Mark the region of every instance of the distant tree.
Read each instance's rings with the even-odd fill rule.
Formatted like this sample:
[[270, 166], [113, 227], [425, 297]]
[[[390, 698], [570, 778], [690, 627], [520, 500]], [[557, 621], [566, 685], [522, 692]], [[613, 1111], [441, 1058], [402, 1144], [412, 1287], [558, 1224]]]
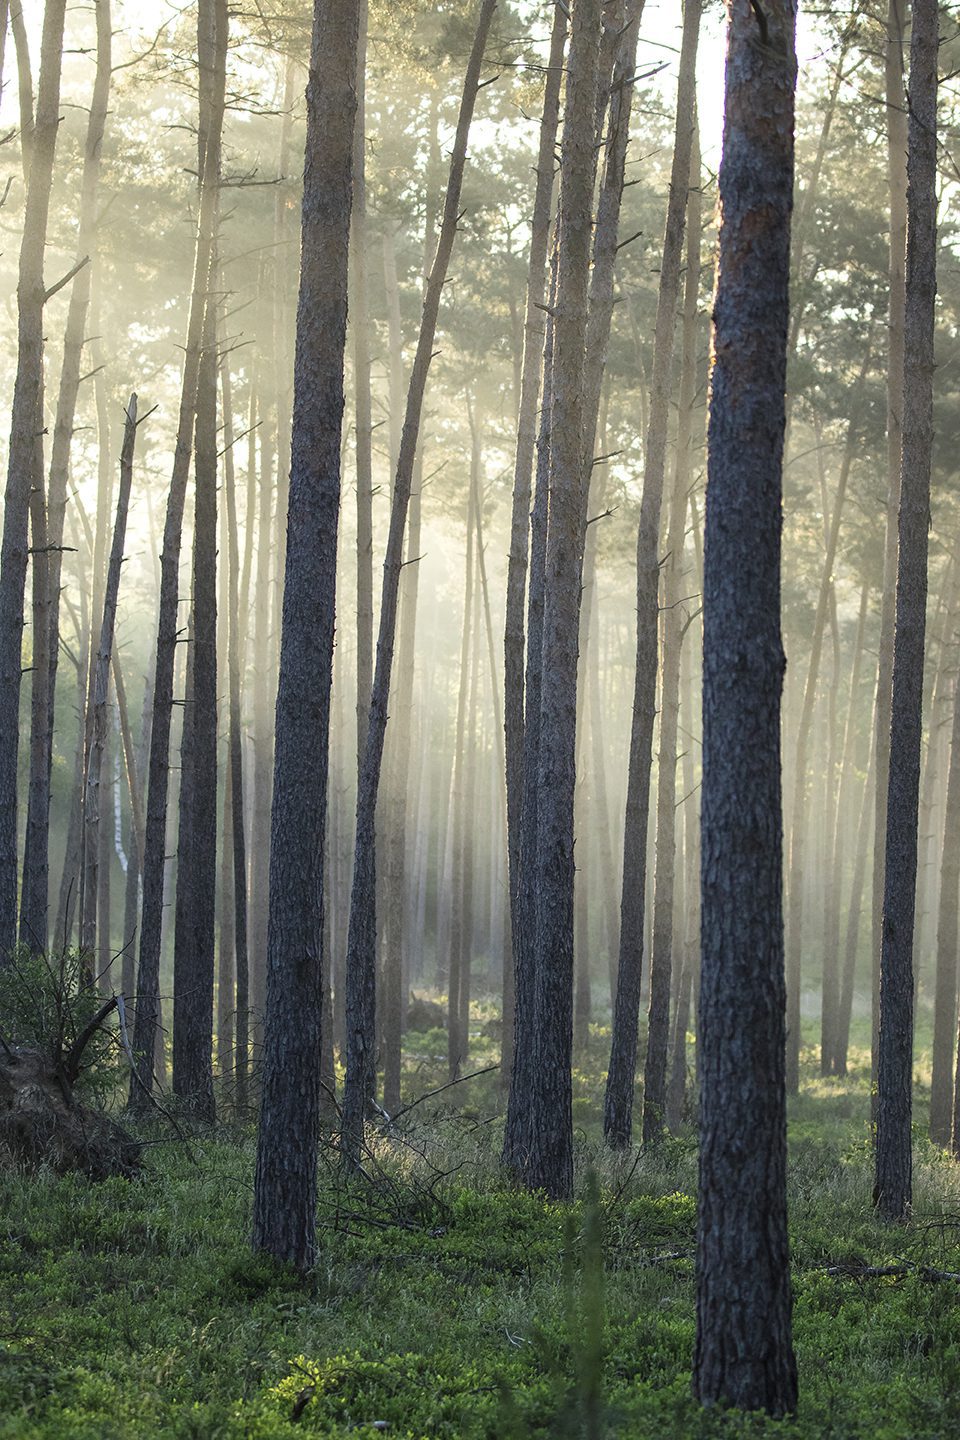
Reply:
[[913, 938], [916, 900], [917, 855], [933, 417], [934, 325], [936, 289], [937, 77], [939, 10], [937, 0], [914, 0], [911, 39], [909, 90], [908, 206], [901, 476], [898, 533], [899, 541], [893, 663], [889, 767], [886, 818], [878, 1060], [875, 1203], [886, 1219], [902, 1219], [911, 1207], [912, 1191]]
[[709, 417], [704, 590], [701, 979], [698, 1046], [701, 1104], [694, 1390], [700, 1401], [784, 1414], [796, 1408], [797, 1380], [792, 1344], [786, 1197], [785, 998], [782, 898], [782, 824], [780, 778], [780, 703], [785, 665], [780, 629], [780, 542], [791, 207], [793, 193], [796, 0], [728, 0], [723, 149], [719, 179], [720, 231]]
[[307, 105], [308, 117], [302, 210], [301, 271], [297, 323], [291, 465], [279, 682], [276, 713], [263, 1075], [253, 1215], [252, 1245], [302, 1270], [312, 1265], [315, 1244], [317, 1151], [321, 1109], [320, 1064], [323, 908], [323, 865], [333, 653], [350, 228], [360, 0], [315, 0]]
[[482, 0], [465, 79], [436, 254], [424, 296], [421, 326], [411, 373], [394, 485], [384, 567], [376, 661], [369, 710], [369, 728], [359, 777], [353, 882], [351, 892], [347, 960], [347, 1071], [342, 1112], [341, 1141], [344, 1158], [351, 1164], [359, 1162], [366, 1111], [373, 1094], [375, 1074], [376, 878], [375, 817], [387, 723], [405, 530], [423, 405], [442, 294], [456, 235], [467, 146], [487, 39], [497, 0]]
[[[672, 167], [660, 273], [648, 433], [646, 438], [643, 493], [637, 547], [637, 651], [627, 792], [618, 976], [604, 1112], [604, 1131], [608, 1144], [621, 1148], [630, 1142], [635, 1078], [645, 900], [647, 835], [658, 654], [660, 571], [660, 528], [667, 446], [673, 357], [696, 102], [695, 74], [701, 12], [701, 0], [685, 0]], [[644, 1140], [650, 1140], [663, 1129], [672, 951], [664, 922], [663, 907], [672, 908], [673, 826], [673, 794], [663, 801], [671, 807], [670, 835], [658, 833], [658, 871], [661, 886], [651, 982], [648, 1058], [645, 1074]], [[671, 878], [668, 885], [663, 861], [669, 845]]]

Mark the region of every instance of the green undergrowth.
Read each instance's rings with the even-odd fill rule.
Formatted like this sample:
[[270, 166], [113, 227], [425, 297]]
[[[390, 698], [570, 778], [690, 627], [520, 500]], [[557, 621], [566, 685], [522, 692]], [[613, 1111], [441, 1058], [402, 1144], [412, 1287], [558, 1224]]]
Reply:
[[[366, 1181], [346, 1183], [326, 1153], [321, 1163], [317, 1266], [305, 1282], [247, 1249], [254, 1153], [252, 1132], [223, 1130], [183, 1145], [152, 1134], [143, 1179], [92, 1184], [77, 1177], [0, 1175], [0, 1437], [20, 1440], [108, 1440], [119, 1437], [273, 1440], [294, 1436], [500, 1437], [849, 1437], [932, 1440], [960, 1433], [960, 1284], [932, 1273], [960, 1270], [960, 1179], [952, 1162], [917, 1138], [916, 1215], [910, 1226], [885, 1228], [872, 1215], [867, 1080], [860, 1050], [850, 1078], [821, 1082], [810, 1062], [791, 1119], [791, 1218], [801, 1407], [796, 1419], [779, 1421], [699, 1410], [691, 1398], [696, 1156], [692, 1131], [652, 1153], [614, 1161], [598, 1143], [594, 1094], [603, 1090], [586, 1056], [578, 1079], [580, 1194], [571, 1208], [507, 1189], [497, 1171], [496, 1077], [484, 1077], [414, 1108], [403, 1136], [372, 1136]], [[900, 1273], [870, 1278], [862, 1270], [891, 1266]]]

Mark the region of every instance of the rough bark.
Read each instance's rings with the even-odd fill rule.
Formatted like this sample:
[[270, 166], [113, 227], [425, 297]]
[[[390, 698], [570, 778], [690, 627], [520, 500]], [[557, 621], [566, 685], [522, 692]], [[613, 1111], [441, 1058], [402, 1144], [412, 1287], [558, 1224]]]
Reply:
[[902, 450], [889, 764], [886, 819], [878, 1049], [875, 1202], [885, 1219], [900, 1219], [909, 1211], [912, 1193], [911, 1123], [913, 1036], [912, 944], [915, 911], [931, 460], [933, 429], [934, 316], [936, 289], [936, 219], [938, 6], [935, 0], [914, 0], [909, 85], [908, 220], [906, 268]]
[[575, 745], [579, 615], [585, 521], [584, 430], [584, 387], [595, 151], [592, 118], [596, 107], [601, 8], [597, 0], [575, 0], [571, 12], [571, 33], [562, 142], [557, 279], [552, 370], [549, 495], [545, 569], [539, 751], [536, 781], [537, 847], [526, 881], [534, 886], [534, 983], [535, 1060], [530, 1077], [529, 1124], [523, 1179], [526, 1185], [556, 1198], [569, 1198], [573, 1186], [572, 1059]]
[[[309, 78], [289, 504], [275, 745], [263, 1080], [253, 1215], [253, 1246], [303, 1270], [311, 1265], [315, 1254], [316, 1166], [321, 1110], [320, 1070], [323, 904], [323, 848], [326, 810], [334, 631], [344, 363], [360, 0], [335, 5], [315, 3]], [[302, 765], [305, 753], [315, 757], [311, 766]]]
[[357, 1163], [362, 1143], [364, 1120], [374, 1081], [375, 1047], [376, 901], [375, 817], [385, 736], [396, 627], [403, 545], [425, 388], [432, 356], [441, 297], [456, 233], [469, 130], [479, 86], [483, 55], [496, 0], [482, 0], [477, 31], [467, 68], [436, 254], [425, 293], [421, 326], [409, 384], [405, 417], [395, 478], [385, 559], [377, 650], [367, 738], [358, 786], [355, 851], [348, 934], [347, 983], [347, 1073], [341, 1121], [341, 1145], [347, 1163]]
[[195, 435], [195, 494], [192, 572], [192, 682], [189, 705], [185, 707], [181, 775], [181, 817], [187, 805], [190, 819], [178, 847], [177, 910], [174, 956], [173, 1092], [197, 1118], [212, 1122], [215, 1113], [212, 1074], [217, 826], [217, 478], [217, 336], [216, 301], [208, 300], [203, 353], [200, 364]]
[[[558, 123], [563, 58], [567, 27], [566, 7], [555, 4], [540, 128], [529, 254], [523, 352], [519, 398], [504, 630], [504, 732], [506, 771], [511, 934], [515, 934], [517, 919], [523, 776], [524, 681], [524, 608], [527, 579], [532, 478], [546, 319], [543, 307], [547, 280], [546, 268], [554, 185], [554, 153]], [[501, 1083], [508, 1086], [513, 1064], [515, 981], [504, 989]]]
[[724, 132], [719, 187], [721, 221], [709, 421], [704, 590], [701, 985], [698, 1048], [701, 1100], [694, 1392], [702, 1402], [784, 1415], [797, 1406], [797, 1373], [792, 1347], [786, 1201], [785, 994], [782, 913], [782, 832], [780, 778], [780, 704], [785, 665], [780, 632], [780, 542], [795, 82], [795, 0], [729, 0]]

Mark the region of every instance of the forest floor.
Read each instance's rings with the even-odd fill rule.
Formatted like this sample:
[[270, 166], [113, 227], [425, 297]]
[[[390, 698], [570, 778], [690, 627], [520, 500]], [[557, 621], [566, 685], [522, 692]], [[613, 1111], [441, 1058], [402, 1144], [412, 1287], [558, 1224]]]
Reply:
[[[598, 1143], [605, 1037], [598, 1029], [575, 1080], [582, 1198], [567, 1208], [506, 1189], [498, 1173], [497, 1075], [485, 1075], [411, 1110], [404, 1137], [374, 1140], [366, 1182], [344, 1184], [330, 1155], [321, 1162], [318, 1265], [306, 1283], [247, 1251], [255, 1141], [252, 1131], [222, 1129], [179, 1143], [157, 1130], [141, 1180], [93, 1184], [74, 1177], [0, 1175], [0, 1437], [22, 1440], [113, 1440], [120, 1437], [269, 1440], [303, 1435], [429, 1437], [672, 1437], [757, 1436], [940, 1440], [960, 1434], [960, 1282], [931, 1273], [960, 1271], [960, 1168], [916, 1133], [915, 1218], [909, 1226], [885, 1227], [872, 1215], [866, 1051], [845, 1081], [821, 1081], [808, 1053], [802, 1094], [791, 1106], [790, 1200], [800, 1411], [788, 1422], [699, 1410], [691, 1398], [696, 1157], [693, 1130], [628, 1163], [614, 1163]], [[420, 1088], [442, 1082], [443, 1036], [423, 1036]]]

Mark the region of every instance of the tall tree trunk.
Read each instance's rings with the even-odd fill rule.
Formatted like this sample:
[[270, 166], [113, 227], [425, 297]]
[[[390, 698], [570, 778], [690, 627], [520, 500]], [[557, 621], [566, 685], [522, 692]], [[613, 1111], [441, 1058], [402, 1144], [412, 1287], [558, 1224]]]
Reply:
[[[36, 733], [42, 721], [39, 703], [31, 720], [31, 774], [27, 832], [33, 839], [33, 855], [24, 857], [24, 892], [21, 902], [21, 917], [33, 915], [29, 927], [38, 934], [45, 931], [46, 877], [52, 751], [60, 633], [59, 618], [64, 523], [70, 456], [79, 386], [95, 258], [97, 208], [102, 148], [107, 116], [112, 73], [112, 21], [110, 0], [96, 0], [97, 62], [86, 133], [78, 212], [77, 265], [89, 257], [92, 262], [81, 267], [71, 288], [51, 452], [47, 494], [46, 575], [49, 639], [47, 653], [46, 701], [47, 714], [45, 739]], [[34, 658], [33, 686], [43, 686]], [[33, 897], [29, 896], [28, 877], [37, 877]]]
[[[195, 496], [192, 579], [192, 682], [189, 705], [184, 709], [180, 817], [188, 810], [188, 822], [178, 848], [177, 913], [174, 953], [173, 1092], [198, 1119], [214, 1121], [212, 1063], [217, 827], [217, 670], [216, 647], [217, 603], [217, 320], [215, 299], [209, 298], [199, 375], [195, 439]], [[188, 794], [184, 797], [184, 782], [189, 778]]]
[[864, 791], [862, 795], [856, 841], [855, 857], [844, 946], [843, 972], [841, 979], [840, 1003], [835, 1038], [835, 1074], [842, 1076], [847, 1073], [849, 1040], [860, 924], [869, 850], [871, 813], [875, 797], [873, 782], [874, 778], [875, 754], [871, 746]]
[[[136, 1016], [133, 1041], [136, 1075], [131, 1079], [130, 1107], [144, 1110], [151, 1089], [159, 1020], [159, 973], [167, 843], [167, 799], [175, 656], [178, 642], [179, 572], [183, 517], [192, 452], [200, 363], [218, 210], [221, 133], [224, 105], [226, 35], [221, 40], [218, 27], [216, 77], [200, 184], [200, 200], [194, 268], [174, 456], [164, 527], [147, 799], [143, 887]], [[223, 0], [216, 0], [219, 20]]]
[[573, 0], [562, 144], [558, 255], [552, 375], [548, 525], [546, 545], [539, 750], [536, 791], [538, 844], [526, 882], [534, 884], [534, 1014], [536, 1049], [530, 1080], [528, 1141], [523, 1178], [529, 1189], [543, 1189], [553, 1198], [569, 1198], [573, 1186], [572, 1057], [574, 848], [573, 821], [576, 774], [575, 732], [580, 592], [584, 541], [587, 477], [583, 474], [585, 368], [594, 166], [594, 115], [596, 109], [600, 30], [599, 0]]
[[461, 1003], [460, 995], [466, 946], [464, 940], [465, 834], [467, 825], [474, 822], [465, 818], [464, 795], [465, 748], [468, 717], [471, 641], [475, 641], [471, 628], [474, 588], [474, 513], [472, 491], [474, 453], [472, 457], [470, 486], [466, 506], [466, 550], [463, 617], [460, 653], [457, 708], [450, 796], [449, 823], [452, 835], [451, 892], [451, 910], [449, 938], [448, 1033], [448, 1078], [452, 1080], [458, 1077], [462, 1056], [460, 1025]]
[[334, 6], [315, 0], [309, 84], [289, 504], [275, 748], [263, 1080], [253, 1215], [253, 1246], [303, 1270], [312, 1264], [315, 1251], [316, 1169], [321, 1109], [320, 1073], [323, 905], [323, 859], [332, 683], [344, 363], [360, 2], [356, 0]]
[[[646, 440], [643, 493], [637, 547], [637, 647], [628, 775], [618, 977], [604, 1111], [604, 1133], [608, 1145], [625, 1148], [631, 1139], [645, 911], [647, 836], [655, 697], [658, 663], [660, 518], [664, 479], [676, 313], [679, 291], [695, 112], [695, 72], [701, 10], [700, 0], [686, 0], [679, 74], [674, 147], [659, 283], [649, 427]], [[654, 1066], [658, 1094], [651, 1099], [662, 1112], [669, 1010], [670, 956], [661, 951], [656, 974], [651, 973], [651, 1008], [655, 1021]]]
[[865, 634], [870, 591], [865, 583], [862, 588], [842, 752], [840, 779], [834, 816], [834, 829], [826, 879], [823, 952], [824, 956], [823, 1003], [821, 1026], [821, 1074], [837, 1074], [839, 1012], [841, 1005], [840, 907], [846, 836], [853, 807], [853, 785], [860, 684], [865, 648]]
[[719, 180], [721, 224], [714, 310], [713, 365], [709, 420], [704, 592], [702, 849], [702, 968], [698, 1046], [701, 1099], [694, 1392], [701, 1401], [780, 1415], [796, 1409], [797, 1375], [792, 1343], [786, 1196], [785, 993], [782, 915], [782, 833], [780, 775], [780, 703], [785, 665], [780, 630], [780, 550], [795, 82], [795, 0], [729, 0], [723, 152]]
[[[546, 266], [554, 184], [554, 159], [567, 22], [566, 7], [555, 4], [540, 129], [531, 229], [510, 536], [507, 572], [504, 635], [504, 735], [505, 739], [511, 932], [516, 935], [523, 784], [524, 650], [524, 605], [527, 578], [532, 477], [545, 329]], [[512, 1071], [515, 1012], [515, 974], [511, 969], [509, 984], [504, 985], [501, 1083], [508, 1087]]]
[[348, 1163], [358, 1163], [362, 1143], [364, 1119], [373, 1088], [375, 1058], [376, 882], [374, 825], [386, 729], [404, 538], [424, 395], [432, 354], [441, 297], [456, 233], [469, 130], [479, 86], [483, 54], [497, 0], [482, 0], [477, 31], [468, 65], [454, 145], [437, 251], [425, 293], [421, 326], [411, 376], [395, 480], [385, 558], [376, 664], [371, 695], [369, 728], [358, 788], [355, 851], [348, 937], [347, 974], [347, 1072], [341, 1120], [341, 1147]]
[[663, 564], [663, 609], [655, 876], [648, 1039], [644, 1073], [643, 1142], [652, 1143], [662, 1132], [665, 1120], [671, 979], [674, 969], [674, 885], [676, 861], [676, 780], [681, 654], [686, 625], [681, 608], [684, 597], [684, 538], [691, 465], [692, 414], [696, 383], [697, 308], [699, 293], [701, 207], [699, 138], [694, 94], [690, 121], [692, 128], [687, 214], [689, 228], [684, 296], [683, 337], [677, 454], [665, 558]]
[[[354, 377], [357, 529], [357, 694], [356, 701], [358, 774], [366, 738], [373, 663], [373, 606], [372, 427], [367, 270], [366, 180], [365, 175], [365, 81], [368, 11], [367, 0], [361, 0], [357, 72], [357, 105], [353, 163], [354, 179], [351, 245], [351, 277]], [[390, 457], [395, 464], [396, 451]]]
[[235, 1013], [232, 1061], [237, 1112], [242, 1115], [246, 1109], [249, 1054], [249, 982], [248, 961], [245, 817], [240, 655], [242, 640], [246, 630], [245, 617], [240, 608], [240, 567], [234, 466], [232, 460], [232, 411], [229, 367], [226, 355], [220, 354], [221, 386], [224, 420], [224, 498], [227, 534], [228, 650], [228, 709], [229, 783], [231, 800], [235, 967]]
[[912, 1193], [911, 1113], [912, 1107], [913, 1007], [912, 953], [916, 884], [931, 456], [933, 432], [932, 404], [936, 278], [936, 215], [938, 6], [935, 0], [914, 0], [909, 85], [908, 207], [901, 484], [898, 530], [899, 547], [892, 683], [889, 773], [886, 820], [879, 1022], [875, 1202], [885, 1219], [900, 1219], [908, 1213]]
[[65, 0], [45, 0], [36, 114], [29, 142], [29, 169], [18, 273], [17, 296], [18, 318], [16, 375], [14, 385], [0, 556], [0, 964], [7, 962], [16, 942], [18, 907], [18, 800], [17, 791], [24, 598], [28, 551], [28, 525], [31, 489], [43, 476], [37, 473], [37, 434], [43, 430], [41, 407], [43, 372], [43, 313], [48, 294], [44, 274], [47, 227], [60, 113], [61, 58], [63, 46]]
[[876, 1086], [879, 1049], [880, 978], [890, 747], [892, 678], [898, 553], [898, 513], [900, 501], [902, 433], [904, 397], [905, 258], [907, 234], [907, 164], [908, 132], [903, 67], [903, 46], [910, 5], [909, 0], [888, 0], [885, 64], [885, 89], [890, 210], [887, 348], [887, 498], [883, 585], [878, 661], [875, 723], [875, 795], [872, 891], [872, 1015], [871, 1082]]

